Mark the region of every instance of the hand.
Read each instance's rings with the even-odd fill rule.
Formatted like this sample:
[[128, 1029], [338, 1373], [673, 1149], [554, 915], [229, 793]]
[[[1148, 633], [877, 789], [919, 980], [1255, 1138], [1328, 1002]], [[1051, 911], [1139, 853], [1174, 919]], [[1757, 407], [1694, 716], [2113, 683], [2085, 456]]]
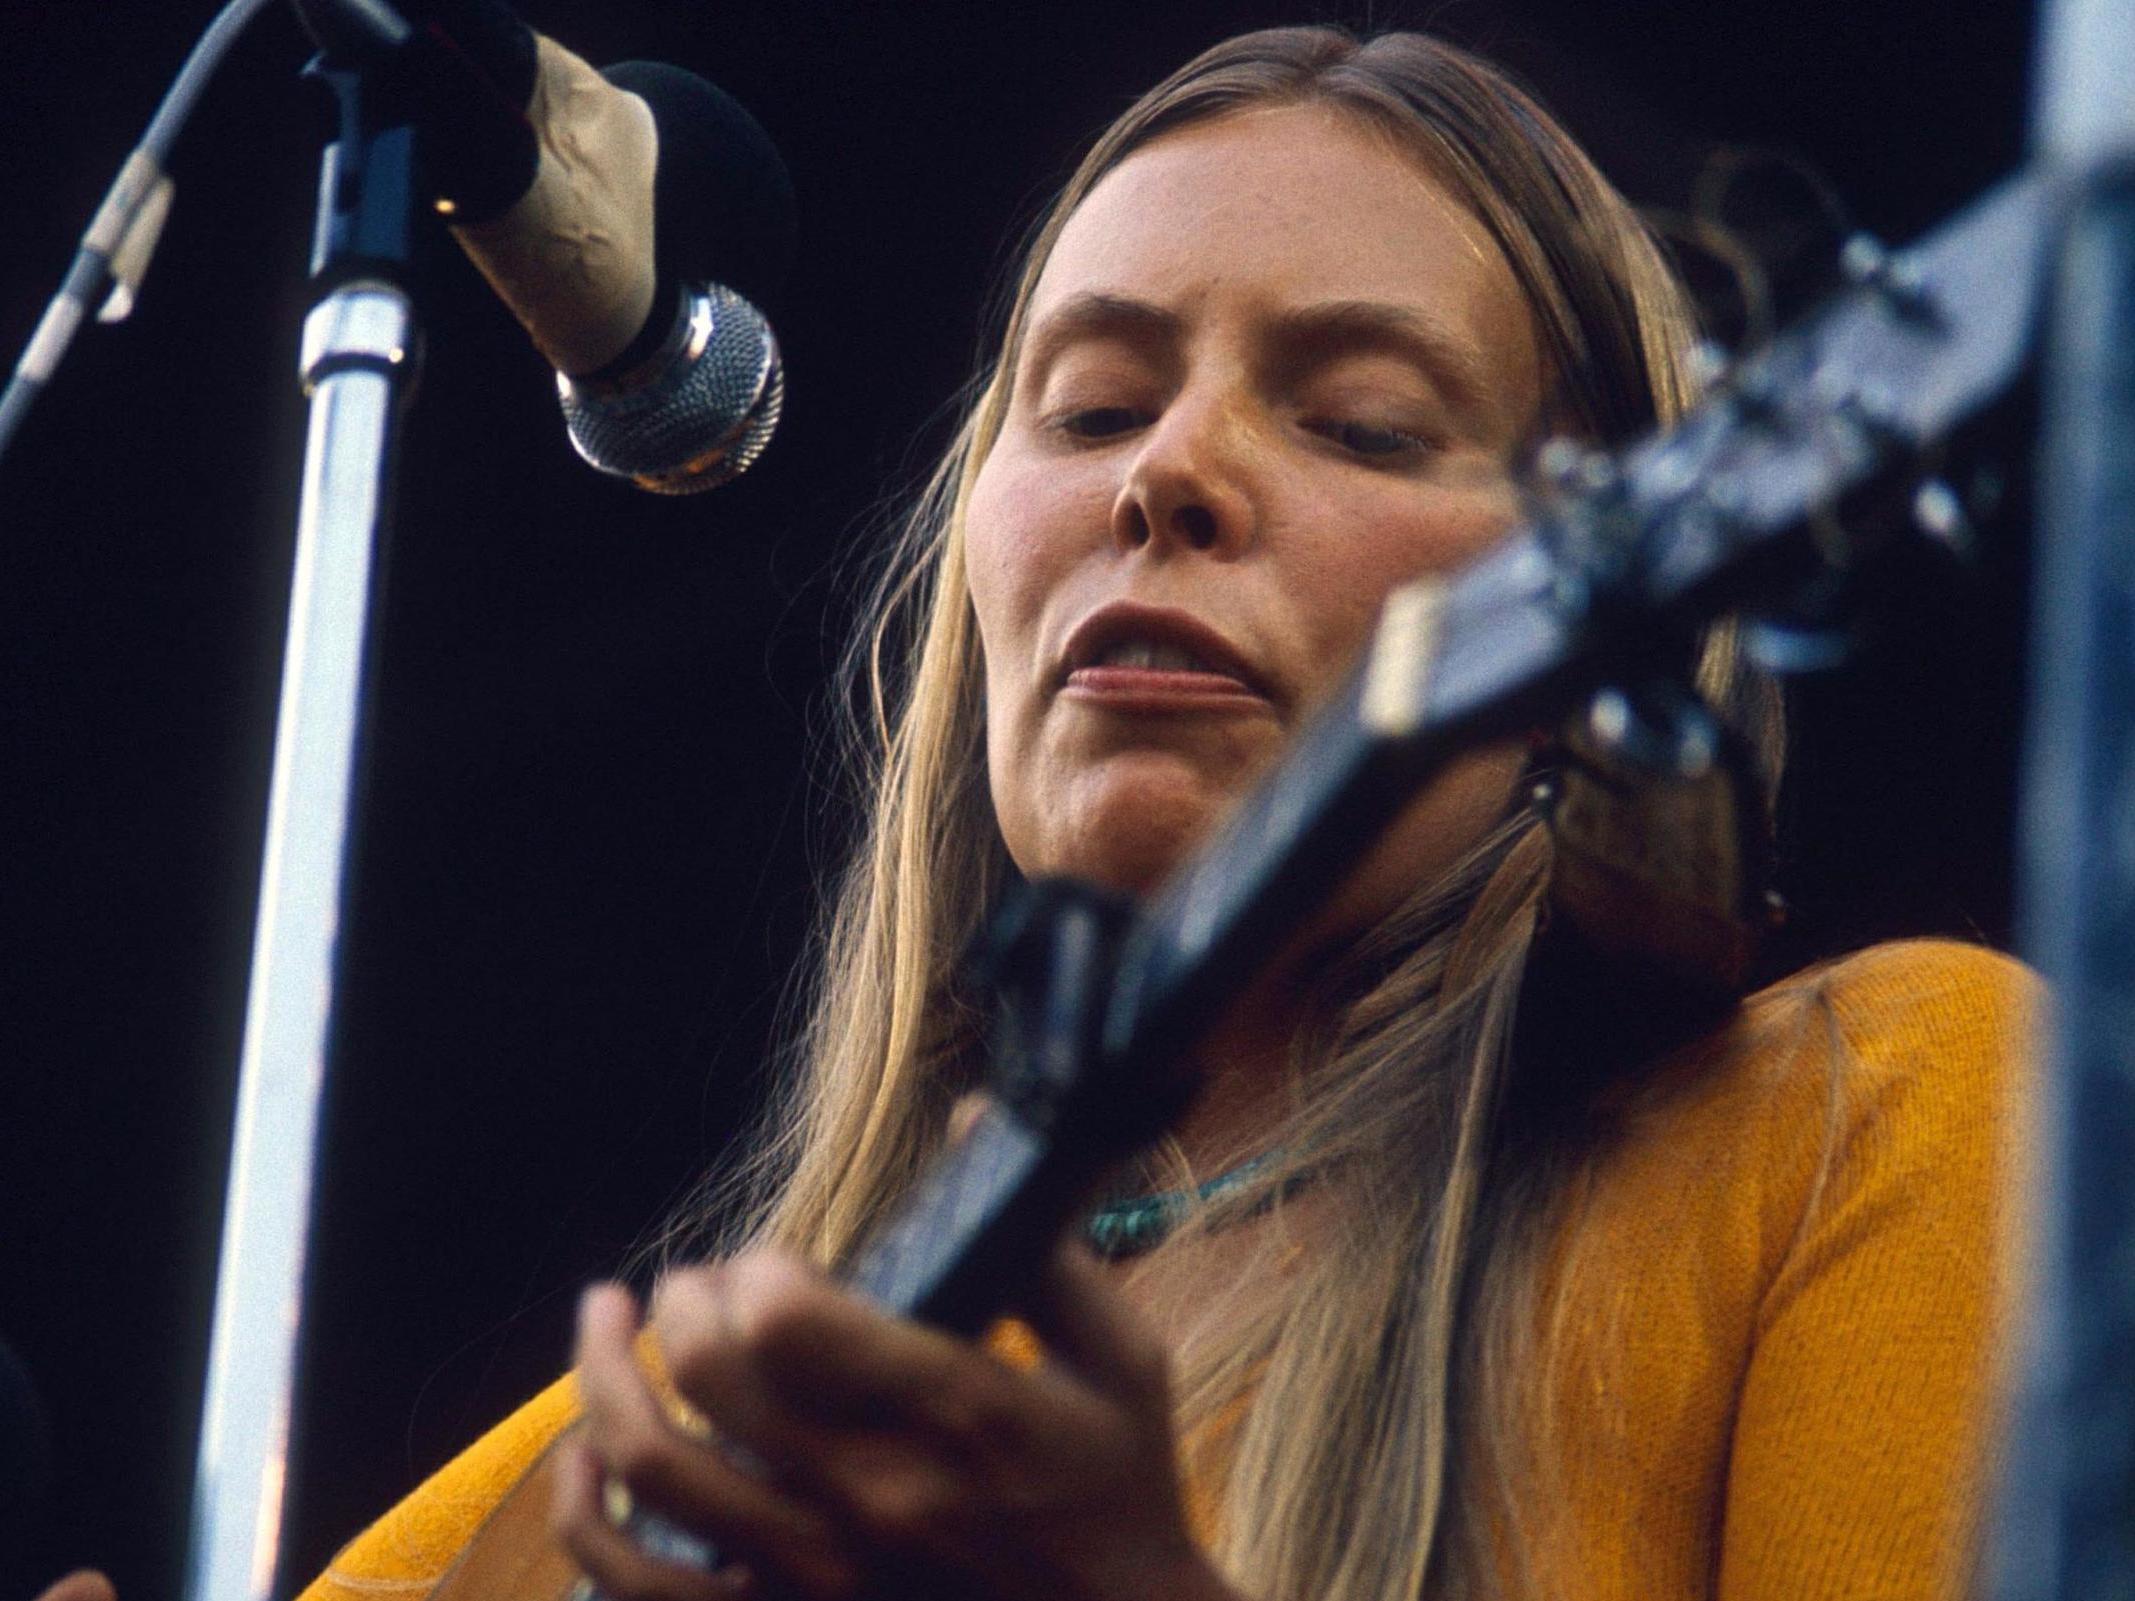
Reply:
[[[1055, 1254], [1030, 1314], [1049, 1356], [1035, 1372], [1018, 1372], [974, 1344], [888, 1316], [790, 1258], [770, 1251], [674, 1274], [657, 1293], [650, 1327], [680, 1396], [762, 1469], [753, 1473], [675, 1424], [634, 1359], [637, 1306], [620, 1286], [595, 1286], [582, 1301], [578, 1357], [586, 1426], [559, 1462], [555, 1528], [562, 1543], [611, 1601], [719, 1601], [760, 1596], [825, 1601], [890, 1598], [1235, 1601], [1188, 1534], [1177, 1477], [1164, 1351], [1077, 1245]], [[710, 1576], [660, 1562], [639, 1551], [603, 1514], [605, 1478], [672, 1523], [713, 1540], [731, 1565]]]
[[116, 1601], [115, 1590], [110, 1580], [102, 1573], [91, 1570], [76, 1570], [57, 1581], [38, 1596], [37, 1601]]

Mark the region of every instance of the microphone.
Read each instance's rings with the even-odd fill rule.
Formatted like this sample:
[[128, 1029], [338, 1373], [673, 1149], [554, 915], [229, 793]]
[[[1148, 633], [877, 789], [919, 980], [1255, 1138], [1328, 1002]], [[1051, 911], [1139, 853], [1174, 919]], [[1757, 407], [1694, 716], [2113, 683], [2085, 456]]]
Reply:
[[383, 74], [406, 101], [433, 207], [557, 372], [560, 401], [572, 443], [591, 465], [658, 493], [692, 493], [726, 482], [750, 466], [768, 444], [783, 405], [784, 377], [777, 341], [762, 311], [790, 264], [795, 224], [791, 180], [769, 137], [742, 106], [701, 78], [669, 65], [631, 62], [602, 73], [531, 28], [496, 0], [295, 0], [301, 17], [329, 58]]

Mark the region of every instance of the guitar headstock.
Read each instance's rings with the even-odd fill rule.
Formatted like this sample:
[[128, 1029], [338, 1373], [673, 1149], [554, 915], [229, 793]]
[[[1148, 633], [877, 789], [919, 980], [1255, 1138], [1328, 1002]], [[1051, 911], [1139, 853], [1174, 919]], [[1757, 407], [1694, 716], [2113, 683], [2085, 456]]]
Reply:
[[1356, 673], [1211, 847], [1172, 878], [1131, 930], [1104, 1037], [1108, 1052], [1151, 1059], [1173, 1050], [1230, 991], [1302, 901], [1328, 884], [1367, 837], [1437, 764], [1462, 748], [1563, 715], [1575, 693], [1644, 663], [1656, 646], [1732, 610], [1781, 597], [1806, 574], [1868, 554], [1820, 540], [1814, 518], [1878, 476], [1904, 467], [2013, 383], [2027, 362], [2039, 313], [2052, 194], [2043, 178], [2026, 174], [2006, 183], [1917, 246], [1893, 256], [1854, 246], [1853, 286], [1737, 368], [1679, 423], [1613, 457], [1565, 445], [1542, 454], [1531, 516], [1468, 568], [1394, 592]]
[[[1540, 455], [1546, 482], [1534, 531], [1559, 570], [1560, 599], [1665, 614], [1753, 598], [1767, 569], [1759, 559], [1851, 492], [1893, 470], [1903, 471], [2014, 381], [2028, 359], [2040, 310], [2049, 197], [2042, 179], [2013, 179], [1911, 250], [1890, 254], [1863, 237], [1849, 243], [1843, 260], [1854, 287], [1834, 296], [1795, 327], [1724, 375], [1708, 397], [1675, 425], [1612, 459], [1563, 443]], [[1843, 566], [1868, 552], [1825, 540], [1812, 555]]]

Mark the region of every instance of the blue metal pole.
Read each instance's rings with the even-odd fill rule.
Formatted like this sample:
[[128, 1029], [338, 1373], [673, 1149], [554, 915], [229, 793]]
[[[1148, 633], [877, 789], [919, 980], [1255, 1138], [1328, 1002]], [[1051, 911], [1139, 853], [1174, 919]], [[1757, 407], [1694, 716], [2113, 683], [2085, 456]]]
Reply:
[[1991, 1579], [1998, 1601], [2135, 1598], [2135, 0], [2048, 0], [2042, 20], [2035, 154], [2062, 187], [2063, 205], [2051, 270], [2043, 367], [2031, 687], [2020, 859], [2022, 949], [2050, 982], [2054, 1002], [2039, 1075], [2037, 1245], [2029, 1350], [2007, 1468]]

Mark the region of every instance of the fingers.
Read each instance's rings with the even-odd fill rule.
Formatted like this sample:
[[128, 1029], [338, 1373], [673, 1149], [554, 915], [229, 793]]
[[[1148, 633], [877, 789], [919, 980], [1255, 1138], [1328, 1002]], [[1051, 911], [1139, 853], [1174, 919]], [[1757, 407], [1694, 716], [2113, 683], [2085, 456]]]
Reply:
[[[840, 1600], [859, 1594], [903, 1594], [908, 1575], [953, 1573], [992, 1563], [1027, 1530], [1063, 1524], [1103, 1529], [1102, 1546], [1123, 1526], [1162, 1525], [1165, 1553], [1179, 1540], [1164, 1353], [1153, 1332], [1117, 1297], [1092, 1257], [1071, 1247], [1050, 1262], [1029, 1310], [1054, 1359], [1031, 1373], [1016, 1372], [972, 1343], [886, 1315], [793, 1259], [768, 1252], [671, 1275], [656, 1298], [649, 1325], [675, 1391], [738, 1451], [711, 1450], [679, 1428], [638, 1365], [636, 1303], [613, 1286], [589, 1292], [582, 1309], [579, 1376], [586, 1407], [584, 1458], [561, 1466], [556, 1521], [567, 1549], [616, 1601], [723, 1601], [727, 1595]], [[727, 1591], [708, 1589], [704, 1575], [659, 1562], [617, 1531], [600, 1509], [602, 1468], [648, 1508], [745, 1562], [754, 1577], [719, 1576]], [[1089, 1545], [1081, 1533], [1061, 1545], [1042, 1542], [1053, 1558]]]
[[690, 1269], [667, 1280], [656, 1303], [652, 1323], [678, 1388], [766, 1457], [785, 1465], [857, 1445], [854, 1434], [912, 1431], [955, 1456], [1017, 1448], [1030, 1419], [1016, 1404], [1007, 1373], [964, 1341], [890, 1316], [834, 1288], [826, 1279], [787, 1259], [761, 1254], [711, 1269]]
[[1114, 1288], [1097, 1257], [1072, 1236], [1056, 1247], [1041, 1273], [1025, 1313], [1053, 1361], [1102, 1393], [1115, 1395], [1138, 1409], [1168, 1413], [1169, 1357], [1157, 1333]]
[[847, 1295], [791, 1259], [766, 1254], [672, 1276], [658, 1298], [652, 1324], [678, 1389], [780, 1476], [781, 1482], [821, 1506], [871, 1559], [877, 1579], [899, 1563], [926, 1563], [970, 1544], [976, 1508], [988, 1505], [1045, 1420], [1009, 1392], [1010, 1373], [969, 1343], [900, 1321]]
[[79, 1570], [68, 1574], [49, 1587], [39, 1596], [38, 1601], [116, 1601], [116, 1590], [107, 1576], [94, 1570]]
[[554, 1494], [551, 1523], [560, 1544], [608, 1601], [740, 1601], [755, 1594], [754, 1577], [746, 1568], [730, 1565], [712, 1573], [655, 1559], [608, 1518], [601, 1460], [592, 1447], [576, 1440], [560, 1443], [554, 1467]]
[[710, 1538], [728, 1558], [737, 1558], [805, 1596], [847, 1594], [850, 1568], [836, 1532], [824, 1517], [739, 1467], [726, 1453], [686, 1434], [671, 1421], [638, 1364], [633, 1342], [637, 1328], [635, 1302], [628, 1292], [610, 1284], [588, 1290], [581, 1307], [577, 1373], [586, 1415], [576, 1461], [560, 1457], [554, 1528], [568, 1551], [615, 1601], [708, 1601], [733, 1595], [738, 1580], [719, 1575], [726, 1588], [704, 1588], [705, 1575], [651, 1558], [611, 1522], [602, 1501], [603, 1475], [626, 1488], [633, 1501], [682, 1528]]

